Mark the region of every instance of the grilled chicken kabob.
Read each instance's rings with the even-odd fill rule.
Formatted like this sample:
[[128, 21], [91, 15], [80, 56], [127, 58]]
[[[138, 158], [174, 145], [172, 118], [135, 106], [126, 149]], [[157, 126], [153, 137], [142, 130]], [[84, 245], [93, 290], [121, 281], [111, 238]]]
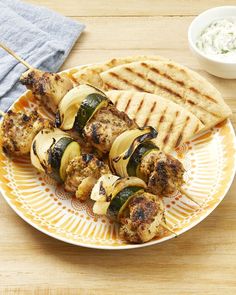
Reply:
[[40, 171], [45, 173], [59, 182], [64, 183], [66, 191], [75, 193], [77, 198], [82, 201], [88, 198], [93, 187], [99, 177], [105, 173], [109, 173], [109, 167], [90, 153], [81, 153], [80, 145], [67, 133], [53, 127], [52, 123], [40, 116], [36, 111], [26, 112], [14, 112], [10, 110], [5, 115], [1, 126], [2, 146], [4, 153], [8, 156], [22, 156], [30, 153], [31, 161], [32, 165]]
[[[110, 152], [110, 165], [113, 171], [121, 176], [134, 175], [141, 178], [131, 177], [120, 179], [115, 178], [107, 184], [107, 179], [99, 179], [93, 189], [91, 197], [98, 195], [93, 211], [110, 216], [122, 224], [120, 232], [125, 239], [131, 242], [146, 242], [158, 234], [164, 217], [162, 201], [155, 195], [150, 194], [147, 189], [160, 196], [165, 196], [180, 188], [183, 183], [183, 177], [184, 169], [181, 163], [176, 159], [159, 151], [158, 147], [150, 140], [158, 135], [152, 127], [141, 129], [124, 112], [119, 112], [103, 92], [89, 85], [81, 85], [73, 88], [73, 83], [68, 77], [61, 74], [46, 73], [32, 68], [21, 77], [21, 82], [33, 91], [34, 95], [49, 109], [55, 113], [56, 107], [60, 106], [56, 119], [57, 126], [65, 130], [75, 129], [88, 141], [104, 154]], [[31, 155], [35, 166], [50, 175], [61, 180], [67, 181], [67, 176], [73, 180], [68, 184], [69, 188], [74, 186], [74, 191], [81, 185], [87, 186], [87, 180], [92, 174], [84, 176], [82, 172], [89, 170], [87, 164], [83, 167], [78, 169], [78, 163], [73, 161], [80, 156], [71, 159], [70, 155], [75, 148], [69, 148], [72, 144], [63, 132], [64, 144], [68, 139], [63, 153], [55, 147], [60, 140], [60, 135], [50, 134], [56, 132], [60, 133], [58, 129], [50, 129], [35, 132], [36, 136], [31, 146]], [[8, 124], [5, 124], [6, 138], [11, 135], [13, 150], [16, 148], [18, 156], [20, 144], [17, 145], [14, 136], [15, 127], [12, 128], [13, 133], [9, 132]], [[44, 148], [40, 149], [45, 139], [46, 135], [48, 149]], [[34, 130], [33, 125], [39, 129], [38, 124], [31, 123], [29, 127]], [[30, 114], [27, 119], [23, 119], [24, 125], [26, 121], [31, 121]], [[10, 117], [10, 125], [15, 125]], [[7, 144], [3, 149], [8, 152]], [[83, 178], [78, 183], [81, 173]], [[99, 188], [99, 195], [95, 192]], [[105, 167], [103, 172], [98, 177], [106, 171]], [[31, 133], [30, 138], [34, 138]], [[76, 169], [79, 176], [75, 173]]]
[[[58, 128], [60, 125], [62, 129], [67, 130], [74, 128], [78, 130], [89, 142], [103, 153], [109, 152], [114, 145], [115, 139], [125, 131], [137, 128], [137, 124], [124, 113], [118, 111], [115, 107], [105, 96], [101, 91], [88, 85], [82, 85], [73, 88], [73, 84], [70, 78], [62, 73], [58, 74], [44, 72], [36, 69], [31, 66], [5, 45], [0, 42], [1, 47], [27, 67], [29, 70], [22, 75], [21, 81], [28, 89], [32, 90], [33, 94], [49, 109], [55, 112], [57, 106], [59, 103], [59, 110], [56, 121]], [[129, 149], [129, 154], [130, 162], [133, 155], [139, 156], [132, 160], [139, 165], [135, 165], [136, 169], [133, 169], [134, 173], [144, 179], [151, 191], [167, 196], [177, 189], [183, 192], [181, 187], [184, 182], [183, 178], [184, 170], [183, 166], [181, 162], [169, 155], [163, 153], [152, 143], [145, 143], [144, 148], [141, 144], [136, 146], [135, 151], [132, 144]], [[126, 151], [123, 156], [119, 155], [113, 159], [116, 149], [114, 147], [110, 160], [113, 170], [119, 173], [113, 166], [113, 162], [119, 157], [123, 163], [127, 155]], [[124, 167], [123, 171], [129, 175], [128, 169]], [[65, 126], [66, 120], [69, 120], [69, 125]], [[97, 93], [97, 95], [90, 97], [92, 93]], [[84, 89], [84, 87], [90, 87], [90, 89]], [[190, 196], [187, 197], [195, 202]], [[133, 154], [130, 153], [131, 149]]]
[[147, 192], [147, 186], [144, 181], [136, 177], [121, 178], [111, 174], [107, 174], [100, 177], [100, 178], [94, 187], [91, 194], [91, 199], [95, 201], [93, 208], [94, 213], [107, 216], [111, 219], [119, 222], [120, 226], [119, 233], [121, 237], [130, 242], [135, 243], [141, 243], [146, 242], [159, 235], [163, 235], [163, 230], [168, 229], [165, 223], [164, 212], [164, 207], [162, 199], [154, 195]]
[[10, 110], [5, 115], [1, 126], [2, 146], [4, 153], [8, 156], [22, 156], [30, 153], [32, 165], [40, 171], [45, 173], [59, 182], [64, 182], [65, 189], [75, 193], [80, 200], [86, 199], [93, 189], [91, 197], [95, 202], [94, 209], [94, 213], [107, 215], [114, 220], [120, 223], [120, 236], [124, 238], [127, 242], [138, 243], [147, 242], [162, 232], [164, 227], [170, 231], [164, 223], [164, 210], [162, 200], [153, 195], [145, 192], [146, 186], [145, 182], [138, 178], [133, 177], [127, 178], [120, 178], [111, 174], [106, 174], [110, 172], [108, 166], [91, 154], [81, 154], [80, 146], [69, 134], [51, 126], [51, 122], [39, 116], [36, 111], [28, 112], [14, 112]]
[[[51, 102], [60, 101], [56, 118], [56, 126], [66, 131], [74, 129], [93, 146], [98, 149], [101, 153], [106, 154], [110, 152], [109, 156], [110, 160], [110, 167], [114, 173], [123, 176], [137, 176], [143, 179], [147, 183], [149, 192], [163, 196], [170, 196], [175, 190], [180, 190], [184, 182], [183, 178], [184, 170], [182, 163], [170, 155], [161, 152], [151, 139], [158, 135], [153, 128], [149, 127], [142, 129], [138, 127], [134, 120], [132, 120], [123, 112], [118, 111], [117, 109], [102, 91], [90, 85], [82, 85], [76, 86], [70, 90], [63, 96], [65, 91], [57, 91], [59, 94], [55, 100], [54, 95], [54, 88], [58, 87], [54, 74], [47, 73], [47, 79], [44, 78], [46, 74], [37, 70], [28, 70], [21, 78], [21, 82], [33, 91], [34, 95], [39, 98], [46, 96], [48, 100], [41, 100], [48, 105], [46, 106], [52, 109]], [[67, 90], [69, 77], [68, 79], [59, 86]], [[127, 169], [129, 165], [133, 169]], [[133, 139], [134, 143], [129, 139]], [[40, 93], [39, 89], [43, 90]], [[127, 143], [131, 144], [128, 147]]]

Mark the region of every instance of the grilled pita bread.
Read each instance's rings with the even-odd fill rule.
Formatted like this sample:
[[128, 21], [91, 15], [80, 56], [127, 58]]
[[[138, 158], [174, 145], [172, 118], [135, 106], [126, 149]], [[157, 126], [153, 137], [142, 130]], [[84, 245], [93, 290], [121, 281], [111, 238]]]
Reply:
[[161, 60], [163, 61], [142, 61], [121, 65], [113, 68], [100, 74], [104, 82], [109, 89], [132, 90], [147, 92], [159, 95], [178, 104], [193, 113], [202, 123], [205, 127], [207, 129], [215, 125], [231, 115], [231, 111], [224, 101], [220, 93], [205, 79], [195, 72], [185, 67], [171, 61]]
[[135, 119], [136, 122], [140, 127], [145, 126], [152, 126], [158, 130], [158, 137], [154, 140], [161, 150], [168, 152], [185, 142], [189, 140], [201, 130], [204, 126], [197, 117], [187, 110], [176, 104], [162, 97], [156, 95], [143, 92], [127, 91], [114, 90], [106, 92], [107, 95], [120, 111], [126, 112], [130, 118]]
[[73, 79], [77, 81], [79, 84], [83, 84], [88, 83], [92, 85], [101, 89], [105, 89], [104, 84], [100, 76], [100, 73], [108, 70], [119, 65], [125, 64], [137, 61], [154, 60], [170, 60], [163, 57], [157, 56], [149, 56], [142, 55], [138, 56], [133, 56], [121, 58], [115, 58], [107, 61], [103, 63], [96, 64], [89, 66], [84, 67], [78, 70], [74, 73], [73, 74]]

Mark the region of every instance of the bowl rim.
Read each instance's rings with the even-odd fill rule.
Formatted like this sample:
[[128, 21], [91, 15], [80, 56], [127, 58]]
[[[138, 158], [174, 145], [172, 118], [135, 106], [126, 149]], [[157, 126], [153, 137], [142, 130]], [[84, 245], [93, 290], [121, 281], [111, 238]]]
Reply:
[[236, 16], [236, 5], [227, 5], [225, 6], [219, 6], [208, 9], [204, 11], [198, 15], [194, 18], [189, 26], [188, 31], [188, 41], [191, 48], [198, 54], [208, 60], [211, 61], [224, 65], [236, 65], [236, 61], [224, 61], [217, 58], [217, 57], [215, 58], [206, 54], [200, 50], [199, 50], [195, 44], [192, 39], [192, 33], [193, 27], [195, 24], [197, 20], [210, 13], [217, 10], [219, 11], [225, 9], [235, 9], [235, 18]]

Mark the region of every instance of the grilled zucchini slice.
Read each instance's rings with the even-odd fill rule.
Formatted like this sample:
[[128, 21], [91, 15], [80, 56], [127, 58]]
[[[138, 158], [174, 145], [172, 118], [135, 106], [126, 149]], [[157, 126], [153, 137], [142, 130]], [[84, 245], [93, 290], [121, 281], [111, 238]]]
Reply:
[[137, 192], [143, 191], [143, 188], [141, 187], [130, 186], [132, 187], [127, 187], [125, 188], [116, 195], [115, 196], [111, 201], [109, 206], [107, 210], [107, 214], [111, 219], [116, 220], [120, 217], [117, 217], [120, 215], [128, 203], [128, 202], [132, 196], [133, 197]]
[[136, 177], [119, 178], [119, 177], [110, 174], [106, 174], [101, 177], [100, 178], [94, 187], [91, 194], [91, 199], [96, 201], [93, 207], [93, 213], [101, 215], [107, 215], [111, 218], [115, 220], [119, 219], [119, 215], [123, 211], [131, 197], [137, 192], [146, 189], [146, 185], [144, 181]]
[[61, 159], [60, 167], [60, 171], [59, 171], [61, 179], [64, 181], [66, 176], [66, 170], [69, 163], [72, 159], [78, 156], [80, 156], [81, 152], [79, 143], [75, 141], [69, 143], [64, 152]]
[[62, 138], [69, 138], [71, 141], [71, 137], [66, 133], [57, 128], [53, 128], [51, 129], [47, 128], [42, 130], [35, 136], [35, 137], [32, 143], [31, 148], [31, 162], [35, 168], [36, 168], [40, 171], [49, 174], [51, 169], [51, 168], [48, 161], [49, 156], [49, 152], [55, 144], [57, 142]]
[[108, 100], [105, 96], [98, 93], [94, 93], [90, 94], [85, 98], [81, 104], [76, 117], [75, 119], [74, 128], [76, 129], [77, 133], [78, 131], [81, 135], [84, 128], [87, 123], [100, 108], [107, 106], [109, 101]]
[[[55, 122], [57, 127], [59, 127], [63, 130], [70, 130], [74, 127], [76, 118], [78, 123], [78, 117], [77, 115], [82, 105], [83, 112], [87, 113], [91, 113], [91, 107], [95, 108], [95, 103], [98, 99], [95, 95], [94, 98], [95, 102], [91, 105], [91, 102], [89, 108], [85, 101], [88, 96], [97, 94], [103, 98], [108, 101], [108, 99], [102, 91], [88, 84], [84, 84], [77, 86], [72, 89], [64, 96], [59, 105], [57, 114], [56, 115], [56, 120]], [[89, 116], [87, 114], [84, 118], [82, 115], [81, 119], [84, 123]], [[94, 113], [93, 111], [91, 115]]]
[[129, 176], [138, 176], [139, 167], [142, 160], [144, 156], [145, 156], [150, 152], [153, 150], [159, 150], [159, 149], [152, 141], [149, 141], [142, 143], [138, 146], [136, 148], [129, 160], [127, 167], [127, 172]]
[[126, 177], [129, 176], [127, 169], [127, 166], [132, 155], [137, 147], [142, 143], [149, 141], [157, 136], [157, 132], [154, 128], [150, 126], [146, 126], [146, 127], [127, 130], [119, 135], [114, 141], [110, 150], [109, 157], [109, 166], [113, 173], [118, 175], [122, 177]]
[[75, 157], [80, 155], [80, 148], [79, 144], [69, 137], [65, 137], [60, 139], [50, 148], [48, 156], [48, 162], [52, 169], [51, 176], [59, 182], [64, 181], [66, 172], [66, 169], [68, 165], [69, 161]]

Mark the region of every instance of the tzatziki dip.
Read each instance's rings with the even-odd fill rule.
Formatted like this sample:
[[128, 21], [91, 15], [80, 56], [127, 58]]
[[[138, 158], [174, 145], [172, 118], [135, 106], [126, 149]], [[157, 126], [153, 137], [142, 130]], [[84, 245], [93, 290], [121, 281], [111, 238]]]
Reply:
[[209, 56], [216, 57], [225, 61], [236, 61], [236, 18], [232, 17], [225, 19], [218, 19], [214, 21], [203, 30], [199, 36], [196, 43], [197, 48], [207, 55]]

